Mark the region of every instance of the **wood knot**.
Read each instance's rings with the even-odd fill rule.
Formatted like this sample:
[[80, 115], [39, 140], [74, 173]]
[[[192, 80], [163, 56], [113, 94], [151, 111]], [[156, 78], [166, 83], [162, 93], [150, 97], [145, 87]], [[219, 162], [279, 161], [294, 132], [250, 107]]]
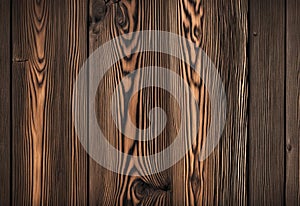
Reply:
[[292, 146], [289, 144], [288, 143], [287, 147], [286, 147], [288, 152], [290, 152], [292, 150]]
[[201, 31], [200, 27], [196, 26], [195, 28], [194, 26], [194, 34], [197, 39], [200, 39], [201, 35]]
[[170, 183], [166, 185], [164, 185], [164, 187], [162, 189], [163, 191], [168, 192], [172, 190], [171, 184]]
[[119, 3], [116, 8], [116, 16], [115, 18], [116, 24], [120, 25], [122, 28], [126, 27], [126, 25], [127, 21], [126, 21], [128, 18], [128, 13], [127, 8], [122, 4], [124, 3]]
[[190, 178], [190, 181], [193, 191], [196, 192], [199, 190], [200, 186], [200, 179], [198, 174], [194, 173], [193, 174]]
[[101, 21], [105, 18], [107, 11], [107, 3], [105, 1], [101, 0], [102, 1], [97, 1], [93, 2], [92, 11], [92, 16], [90, 17], [90, 21], [93, 23], [97, 23]]
[[153, 188], [148, 184], [141, 180], [136, 180], [134, 184], [133, 188], [135, 192], [135, 194], [139, 199], [143, 199], [145, 196], [149, 196], [153, 191]]
[[144, 198], [152, 196], [155, 194], [162, 194], [167, 193], [171, 191], [171, 184], [167, 184], [156, 186], [158, 185], [154, 185], [147, 183], [140, 179], [134, 181], [132, 189], [134, 192], [136, 197], [140, 200], [144, 199]]

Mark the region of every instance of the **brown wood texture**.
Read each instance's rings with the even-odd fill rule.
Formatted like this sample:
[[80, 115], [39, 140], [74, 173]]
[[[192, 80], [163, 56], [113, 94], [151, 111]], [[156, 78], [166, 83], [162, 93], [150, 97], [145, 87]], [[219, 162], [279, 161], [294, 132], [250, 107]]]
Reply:
[[[209, 97], [202, 82], [195, 82], [197, 78], [190, 67], [179, 61], [167, 56], [150, 53], [137, 54], [128, 59], [121, 60], [114, 68], [105, 81], [105, 86], [99, 86], [99, 98], [110, 96], [112, 90], [124, 73], [132, 71], [142, 66], [159, 65], [165, 65], [182, 76], [187, 81], [195, 83], [194, 90], [198, 97], [202, 115], [197, 143], [184, 159], [172, 168], [164, 172], [147, 177], [131, 177], [112, 173], [101, 167], [91, 160], [90, 169], [90, 204], [126, 205], [137, 204], [160, 205], [164, 203], [168, 205], [179, 205], [246, 204], [246, 180], [247, 104], [247, 77], [246, 54], [247, 32], [247, 2], [231, 1], [224, 5], [221, 1], [197, 2], [185, 1], [136, 1], [106, 2], [98, 0], [93, 0], [90, 5], [90, 53], [108, 40], [122, 34], [135, 31], [157, 29], [173, 32], [185, 37], [204, 49], [216, 65], [226, 86], [226, 90], [228, 97], [228, 119], [220, 145], [207, 161], [200, 162], [198, 157], [200, 153], [201, 143], [205, 137], [209, 119]], [[174, 109], [172, 101], [158, 90], [153, 89], [150, 96], [146, 91], [133, 100], [134, 116], [139, 116], [138, 126], [145, 125], [147, 107], [158, 105], [160, 100], [162, 105], [169, 104]], [[131, 141], [123, 137], [118, 132], [108, 129], [108, 138], [119, 149], [127, 151], [136, 150], [135, 153], [141, 153], [142, 144]], [[155, 143], [163, 147], [175, 138], [174, 128], [168, 127]], [[100, 103], [99, 112], [107, 111], [108, 100]], [[111, 128], [112, 122], [102, 118], [108, 115], [103, 115], [99, 121], [108, 124], [102, 128]], [[183, 46], [182, 50], [189, 56], [191, 51]], [[153, 105], [147, 105], [143, 102], [152, 101]], [[126, 48], [116, 48], [116, 50], [126, 50]], [[222, 21], [218, 20], [219, 16], [222, 16]], [[140, 111], [141, 105], [146, 105]], [[152, 98], [156, 93], [157, 99]], [[235, 41], [239, 44], [230, 44]], [[172, 118], [172, 109], [169, 114]], [[163, 142], [165, 137], [168, 142]], [[142, 195], [138, 193], [144, 191]]]
[[[171, 171], [166, 171], [153, 175], [145, 177], [133, 177], [125, 175], [121, 175], [111, 172], [100, 166], [90, 158], [90, 181], [89, 200], [91, 205], [170, 205], [172, 200], [171, 197]], [[105, 3], [103, 0], [92, 0], [90, 3], [90, 53], [107, 41], [122, 34], [136, 31], [154, 29], [163, 29], [168, 19], [164, 19], [163, 13], [163, 9], [167, 9], [167, 2], [157, 1], [126, 1], [116, 2], [110, 1]], [[162, 59], [162, 55], [146, 52], [141, 54], [135, 54], [118, 62], [100, 83], [98, 91], [98, 117], [100, 126], [110, 143], [123, 152], [130, 154], [135, 154], [145, 155], [145, 147], [151, 153], [155, 153], [165, 147], [170, 142], [172, 137], [167, 136], [167, 129], [155, 140], [149, 143], [143, 143], [131, 140], [124, 136], [115, 128], [113, 120], [107, 118], [110, 111], [109, 104], [109, 98], [112, 94], [113, 89], [122, 77], [140, 67], [155, 65], [167, 67], [168, 61]], [[132, 111], [131, 119], [138, 128], [145, 128], [147, 124], [147, 111], [155, 106], [160, 106], [165, 109], [169, 98], [167, 94], [163, 99], [163, 91], [153, 88], [142, 90], [140, 94], [135, 95], [128, 92], [122, 95], [134, 96], [130, 106]], [[125, 47], [120, 46], [115, 48], [117, 52], [122, 52], [134, 46], [134, 38], [133, 43]], [[126, 162], [123, 165], [125, 173], [133, 169], [129, 162], [127, 167]], [[168, 111], [169, 117], [172, 111]], [[148, 165], [145, 161], [144, 166]]]
[[[0, 0], [0, 96], [1, 100], [0, 115], [0, 205], [204, 205], [300, 205], [300, 53], [300, 0], [79, 0]], [[196, 142], [181, 160], [167, 170], [147, 176], [127, 176], [135, 167], [134, 163], [118, 161], [124, 175], [107, 170], [89, 156], [78, 139], [72, 117], [72, 99], [73, 87], [81, 67], [90, 55], [105, 42], [124, 34], [144, 30], [159, 30], [171, 32], [186, 38], [204, 50], [215, 65], [224, 84], [227, 97], [227, 118], [220, 142], [211, 155], [205, 161], [199, 161], [200, 150], [205, 146], [206, 136], [211, 125], [211, 107], [210, 96], [204, 83], [188, 64], [179, 59], [162, 53], [142, 52], [129, 55], [130, 51], [138, 45], [136, 36], [131, 36], [129, 44], [114, 45], [116, 53], [125, 53], [126, 57], [114, 64], [98, 85], [95, 109], [99, 125], [110, 144], [120, 151], [132, 155], [147, 155], [159, 152], [168, 147], [176, 138], [181, 122], [180, 108], [174, 97], [166, 91], [155, 87], [145, 88], [134, 94], [130, 88], [142, 81], [153, 83], [156, 79], [146, 77], [139, 73], [138, 79], [120, 92], [121, 100], [132, 96], [129, 108], [130, 117], [126, 117], [126, 125], [130, 120], [139, 129], [149, 128], [149, 111], [157, 106], [164, 110], [168, 118], [165, 128], [156, 139], [146, 142], [132, 140], [124, 135], [117, 129], [110, 113], [112, 91], [121, 80], [131, 73], [148, 66], [160, 66], [177, 73], [190, 87], [198, 103], [200, 115], [199, 124], [196, 129], [191, 122], [190, 127], [198, 131]], [[180, 49], [182, 55], [192, 57], [196, 52], [183, 42]], [[195, 113], [188, 97], [183, 105], [192, 121]], [[156, 168], [155, 164], [147, 160], [140, 163], [145, 171]], [[160, 76], [166, 81], [170, 81], [167, 76]], [[87, 136], [96, 135], [89, 130]], [[88, 77], [93, 77], [93, 73], [89, 72]], [[122, 108], [125, 102], [119, 102]], [[191, 58], [192, 64], [197, 63]]]
[[0, 61], [0, 69], [1, 73], [0, 78], [0, 99], [1, 97], [0, 106], [0, 164], [0, 205], [10, 205], [10, 174], [11, 170], [10, 169], [11, 165], [10, 165], [11, 139], [11, 117], [10, 112], [11, 104], [10, 89], [11, 91], [10, 65], [11, 63], [10, 58], [11, 54], [10, 37], [11, 39], [10, 32], [10, 15], [11, 17], [10, 8], [10, 1], [6, 0], [1, 0], [0, 3]]
[[300, 151], [300, 143], [299, 139], [300, 135], [300, 14], [299, 10], [300, 6], [300, 2], [295, 0], [287, 0], [286, 3], [287, 12], [286, 27], [286, 203], [290, 205], [300, 205], [300, 163], [299, 153]]
[[53, 205], [83, 205], [87, 203], [87, 156], [76, 137], [72, 123], [71, 106], [73, 83], [80, 67], [87, 55], [86, 44], [87, 33], [86, 27], [87, 17], [87, 2], [82, 0], [44, 1], [27, 0], [21, 1], [14, 0], [13, 4], [12, 33], [13, 46], [12, 85], [13, 116], [12, 157], [12, 181], [13, 205], [42, 205], [46, 204]]
[[[176, 186], [184, 185], [174, 195], [177, 201], [182, 201], [186, 205], [242, 205], [246, 204], [246, 153], [247, 131], [247, 107], [248, 91], [247, 74], [246, 49], [248, 29], [247, 26], [247, 1], [229, 1], [225, 3], [217, 0], [213, 1], [189, 1], [185, 0], [178, 2], [176, 7], [172, 2], [173, 8], [171, 14], [171, 31], [183, 36], [192, 41], [204, 50], [216, 66], [224, 84], [227, 96], [227, 121], [219, 145], [211, 156], [203, 162], [199, 161], [198, 156], [201, 147], [201, 143], [206, 136], [206, 132], [209, 125], [205, 124], [205, 120], [209, 121], [210, 117], [204, 114], [204, 124], [200, 126], [197, 142], [192, 151], [189, 151], [182, 164], [180, 163], [175, 166], [175, 176], [173, 182], [181, 182]], [[204, 101], [205, 112], [210, 102], [205, 102], [208, 95], [203, 87], [206, 85], [200, 84], [199, 93], [199, 102]], [[183, 77], [190, 81], [189, 73], [192, 69], [183, 64], [179, 64], [179, 70]], [[187, 48], [182, 48], [187, 53], [192, 52]], [[240, 42], [237, 44], [233, 42]]]
[[249, 152], [248, 165], [249, 191], [248, 196], [250, 205], [283, 205], [285, 202], [285, 181], [284, 177], [285, 173], [285, 79], [285, 0], [280, 0], [275, 2], [267, 0], [265, 1], [252, 0], [249, 7], [250, 15], [250, 21], [249, 26], [250, 30], [249, 39], [249, 66], [250, 70], [249, 77], [250, 81], [249, 94]]

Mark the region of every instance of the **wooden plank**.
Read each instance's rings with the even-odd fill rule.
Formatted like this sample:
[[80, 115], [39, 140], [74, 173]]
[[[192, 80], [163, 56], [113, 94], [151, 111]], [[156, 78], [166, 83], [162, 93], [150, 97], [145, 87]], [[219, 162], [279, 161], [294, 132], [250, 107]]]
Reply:
[[[225, 87], [227, 98], [227, 120], [219, 145], [206, 161], [200, 162], [198, 158], [202, 144], [205, 140], [209, 126], [210, 116], [209, 106], [210, 104], [209, 95], [205, 89], [205, 85], [200, 82], [200, 87], [196, 90], [199, 95], [199, 106], [204, 110], [200, 111], [202, 123], [199, 128], [197, 143], [186, 156], [183, 163], [179, 163], [174, 167], [173, 178], [174, 189], [173, 192], [173, 198], [178, 205], [245, 205], [247, 200], [246, 187], [246, 160], [247, 126], [247, 109], [248, 97], [247, 66], [246, 51], [248, 27], [247, 26], [247, 1], [229, 1], [225, 3], [219, 0], [207, 1], [198, 1], [180, 0], [177, 4], [171, 3], [170, 7], [171, 19], [170, 17], [171, 31], [183, 36], [193, 42], [205, 51], [217, 68]], [[181, 64], [179, 68], [180, 73], [186, 78], [188, 82], [193, 82], [193, 77], [188, 75], [191, 70], [187, 65]], [[183, 54], [192, 56], [192, 52], [190, 48], [183, 48]], [[171, 68], [176, 68], [176, 65], [172, 65]]]
[[285, 182], [284, 178], [285, 170], [284, 166], [285, 138], [285, 86], [284, 84], [285, 68], [285, 0], [280, 0], [275, 2], [270, 0], [263, 1], [255, 0], [250, 0], [250, 21], [249, 58], [250, 84], [249, 107], [249, 170], [248, 174], [249, 178], [249, 205], [284, 205], [284, 187]]
[[[90, 6], [90, 54], [102, 44], [108, 40], [124, 33], [148, 29], [161, 29], [179, 34], [191, 40], [204, 49], [216, 65], [226, 88], [228, 103], [228, 119], [220, 145], [207, 161], [199, 162], [198, 156], [200, 151], [201, 143], [205, 137], [209, 119], [208, 109], [209, 107], [207, 93], [203, 84], [198, 82], [190, 74], [192, 69], [176, 59], [161, 55], [156, 55], [149, 53], [137, 54], [116, 64], [99, 86], [98, 95], [99, 101], [105, 97], [109, 97], [117, 82], [129, 72], [149, 64], [168, 66], [172, 70], [180, 74], [184, 79], [197, 85], [194, 90], [202, 107], [202, 126], [199, 130], [199, 135], [197, 143], [184, 159], [175, 166], [164, 172], [147, 177], [130, 177], [113, 173], [100, 166], [94, 161], [90, 159], [90, 203], [102, 205], [135, 204], [139, 203], [165, 205], [210, 205], [214, 204], [227, 205], [246, 205], [246, 153], [247, 131], [247, 76], [246, 55], [247, 31], [247, 1], [234, 1], [224, 4], [219, 0], [203, 2], [179, 1], [136, 1], [106, 2], [99, 0], [92, 0]], [[158, 138], [167, 137], [167, 141], [158, 140], [154, 143], [163, 148], [173, 141], [176, 134], [178, 116], [172, 99], [154, 89], [157, 95], [153, 97], [153, 93], [145, 91], [139, 98], [132, 101], [135, 109], [133, 120], [137, 121], [137, 125], [146, 125], [145, 119], [148, 107], [158, 104], [157, 99], [162, 98], [161, 107], [167, 106], [168, 117], [176, 117], [174, 120], [175, 128], [170, 125], [166, 128], [167, 133]], [[114, 128], [110, 126], [114, 123], [103, 113], [110, 110], [104, 106], [109, 104], [106, 99], [99, 103], [99, 123], [111, 144], [123, 151], [134, 151], [139, 154], [140, 142], [135, 144], [124, 137]], [[142, 108], [143, 101], [153, 103]], [[189, 50], [185, 48], [184, 52], [189, 54]], [[128, 51], [131, 45], [125, 45]], [[135, 120], [136, 115], [140, 121]], [[150, 152], [158, 152], [157, 149]]]
[[[99, 165], [91, 159], [90, 162], [90, 205], [134, 205], [138, 204], [147, 205], [170, 205], [170, 175], [168, 171], [145, 177], [136, 177], [117, 174], [107, 170]], [[90, 25], [90, 54], [105, 42], [122, 34], [135, 31], [164, 28], [165, 24], [162, 14], [163, 1], [140, 1], [136, 0], [115, 2], [111, 1], [105, 4], [103, 0], [92, 0], [90, 6], [90, 17], [92, 22]], [[146, 154], [143, 148], [147, 148], [150, 153], [155, 153], [168, 145], [171, 140], [167, 135], [167, 129], [155, 140], [149, 143], [135, 142], [124, 136], [114, 127], [114, 123], [107, 113], [111, 110], [108, 106], [110, 98], [102, 98], [111, 96], [113, 89], [121, 79], [128, 73], [145, 66], [157, 65], [167, 67], [168, 61], [164, 61], [163, 55], [147, 52], [139, 54], [135, 54], [130, 57], [119, 61], [105, 77], [99, 85], [98, 98], [98, 115], [100, 127], [108, 140], [113, 145], [122, 152], [138, 154]], [[151, 88], [143, 90], [139, 95], [135, 95], [128, 92], [121, 95], [134, 96], [130, 106], [132, 112], [131, 119], [138, 127], [143, 128], [149, 123], [147, 120], [148, 116], [147, 111], [155, 106], [159, 106], [166, 109], [169, 95], [158, 89]], [[132, 44], [114, 48], [119, 52], [127, 52], [134, 45], [135, 39], [132, 39]], [[121, 166], [128, 172], [133, 169], [130, 164]], [[172, 111], [166, 111], [167, 115], [170, 116]], [[153, 15], [157, 17], [154, 21]], [[171, 127], [170, 124], [166, 127]]]
[[287, 160], [286, 165], [286, 205], [300, 205], [300, 177], [299, 179], [300, 171], [300, 160], [299, 156], [300, 148], [299, 140], [300, 134], [300, 34], [300, 15], [299, 11], [300, 7], [300, 2], [296, 0], [286, 0], [286, 13], [287, 19], [286, 32], [287, 30], [286, 37], [286, 84], [286, 156]]
[[13, 205], [42, 205], [47, 204], [64, 205], [87, 204], [87, 156], [76, 137], [72, 122], [71, 108], [72, 104], [72, 91], [75, 78], [81, 65], [87, 56], [86, 43], [87, 33], [86, 29], [87, 15], [87, 1], [79, 0], [69, 0], [39, 1], [29, 0], [19, 1], [13, 0], [12, 17], [13, 37], [13, 77], [12, 81], [13, 87], [12, 91], [13, 107], [13, 128], [12, 181]]
[[11, 54], [10, 39], [11, 17], [10, 0], [1, 0], [0, 3], [0, 61], [1, 68], [0, 83], [0, 95], [1, 99], [0, 108], [0, 132], [1, 136], [0, 141], [0, 162], [1, 166], [0, 175], [0, 205], [10, 205], [10, 174], [11, 170], [10, 159], [10, 152], [11, 144], [10, 146], [11, 138], [11, 122], [10, 109], [11, 99], [10, 95], [11, 89], [11, 84], [10, 69], [11, 63], [10, 59]]

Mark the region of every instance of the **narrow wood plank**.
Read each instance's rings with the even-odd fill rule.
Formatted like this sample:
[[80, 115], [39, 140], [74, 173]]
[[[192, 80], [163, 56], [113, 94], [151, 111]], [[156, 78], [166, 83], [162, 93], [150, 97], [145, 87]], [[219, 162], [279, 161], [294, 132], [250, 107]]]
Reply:
[[[209, 109], [210, 103], [209, 96], [202, 81], [198, 82], [200, 86], [193, 88], [199, 96], [199, 106], [204, 109], [199, 113], [202, 114], [198, 135], [197, 142], [185, 157], [184, 161], [174, 166], [173, 179], [173, 199], [176, 205], [246, 205], [247, 198], [246, 187], [247, 180], [246, 175], [247, 122], [248, 86], [246, 50], [248, 29], [247, 22], [248, 2], [233, 0], [224, 2], [219, 0], [205, 1], [198, 0], [194, 1], [186, 0], [181, 0], [176, 3], [172, 2], [169, 10], [171, 14], [170, 22], [172, 31], [188, 39], [204, 50], [216, 67], [220, 75], [226, 90], [227, 100], [227, 121], [220, 142], [218, 146], [207, 160], [200, 162], [198, 157], [201, 149], [206, 140], [207, 131], [210, 126], [209, 122], [211, 118]], [[178, 71], [189, 82], [195, 83], [195, 76], [191, 75], [191, 68], [184, 64], [179, 64]], [[184, 55], [192, 56], [193, 52], [190, 48], [182, 47]], [[170, 68], [176, 68], [173, 64]]]
[[299, 205], [300, 203], [300, 157], [300, 143], [299, 139], [300, 135], [300, 11], [300, 2], [296, 0], [286, 0], [286, 13], [287, 19], [286, 32], [286, 45], [286, 108], [286, 156], [287, 160], [286, 165], [286, 205]]
[[[99, 165], [91, 159], [90, 162], [90, 204], [95, 205], [171, 205], [170, 200], [170, 175], [168, 170], [154, 175], [143, 177], [136, 177], [124, 175], [120, 175], [107, 170]], [[157, 29], [167, 29], [166, 24], [167, 20], [163, 18], [163, 3], [166, 1], [152, 1], [126, 0], [118, 2], [110, 1], [106, 3], [102, 0], [92, 0], [90, 6], [90, 54], [105, 42], [120, 35], [131, 32], [144, 30]], [[121, 60], [111, 68], [111, 70], [102, 81], [99, 86], [98, 95], [99, 107], [98, 105], [99, 124], [105, 135], [112, 145], [121, 151], [130, 154], [138, 154], [143, 155], [156, 152], [162, 149], [172, 141], [168, 135], [166, 130], [156, 139], [149, 143], [144, 143], [131, 140], [123, 135], [114, 127], [114, 123], [107, 113], [110, 112], [109, 102], [113, 89], [117, 84], [126, 74], [142, 67], [155, 65], [162, 66], [167, 68], [168, 61], [166, 57], [161, 54], [156, 54], [148, 52], [131, 55]], [[138, 94], [133, 94], [128, 91], [122, 95], [129, 97], [134, 96], [130, 104], [131, 116], [131, 120], [135, 123], [137, 127], [145, 129], [149, 123], [147, 111], [156, 106], [163, 107], [169, 117], [172, 111], [167, 111], [168, 94], [156, 88], [144, 89]], [[115, 48], [117, 52], [128, 52], [135, 44], [135, 37], [132, 37], [132, 43], [129, 45], [119, 45]], [[126, 173], [134, 168], [125, 162], [122, 167]], [[172, 127], [170, 123], [166, 127]]]
[[87, 205], [87, 156], [76, 137], [72, 122], [72, 112], [71, 114], [73, 84], [79, 69], [86, 57], [86, 39], [87, 35], [86, 26], [87, 1], [77, 0], [65, 0], [43, 1], [27, 0], [21, 1], [13, 0], [13, 71], [13, 89], [12, 94], [13, 102], [13, 152], [12, 179], [13, 205], [42, 205], [46, 204], [55, 205]]
[[0, 3], [0, 61], [1, 70], [0, 81], [0, 95], [1, 99], [0, 108], [0, 132], [1, 136], [0, 141], [0, 163], [1, 167], [0, 174], [0, 205], [10, 205], [10, 179], [11, 169], [10, 160], [11, 162], [10, 152], [11, 144], [10, 146], [11, 138], [11, 122], [10, 109], [11, 99], [10, 95], [11, 89], [11, 78], [10, 74], [11, 68], [11, 61], [10, 57], [11, 53], [10, 42], [11, 14], [10, 16], [11, 9], [9, 0], [1, 0]]
[[284, 200], [285, 168], [284, 164], [285, 140], [285, 84], [284, 86], [285, 68], [285, 0], [280, 0], [275, 2], [270, 0], [263, 1], [255, 0], [250, 0], [250, 17], [249, 62], [250, 79], [249, 112], [249, 173], [249, 205], [284, 205]]
[[[247, 76], [246, 55], [247, 29], [247, 1], [234, 1], [224, 4], [219, 0], [206, 2], [198, 1], [136, 1], [106, 2], [99, 0], [93, 0], [90, 5], [90, 54], [102, 44], [112, 38], [125, 33], [147, 29], [160, 29], [170, 31], [186, 37], [200, 46], [206, 51], [216, 65], [224, 82], [228, 97], [228, 121], [220, 145], [206, 162], [199, 162], [198, 155], [208, 126], [209, 112], [208, 96], [204, 85], [192, 75], [191, 68], [176, 59], [163, 55], [164, 62], [152, 54], [138, 54], [117, 63], [99, 87], [99, 96], [103, 98], [111, 95], [111, 91], [118, 81], [129, 72], [151, 63], [161, 64], [176, 72], [192, 84], [202, 110], [202, 122], [197, 143], [184, 159], [175, 166], [164, 172], [150, 177], [131, 177], [114, 174], [101, 167], [91, 159], [90, 170], [90, 203], [102, 205], [128, 204], [171, 205], [210, 205], [214, 204], [235, 205], [246, 205], [246, 153], [247, 131]], [[140, 143], [134, 144], [121, 136], [112, 126], [111, 120], [103, 119], [106, 115], [100, 114], [99, 123], [104, 129], [111, 144], [122, 151], [139, 153]], [[143, 92], [140, 98], [134, 101], [136, 105], [144, 105], [143, 101], [156, 103], [156, 98], [167, 98], [157, 91], [157, 96], [151, 97], [152, 93]], [[176, 135], [177, 123], [174, 127], [167, 127], [167, 141], [163, 142], [159, 140], [154, 143], [165, 148]], [[178, 115], [172, 99], [163, 99], [162, 105], [167, 105], [171, 116], [178, 120]], [[147, 106], [139, 109], [133, 114], [138, 114], [139, 120], [138, 125], [145, 125]], [[101, 102], [98, 111], [102, 113], [110, 110], [104, 107], [109, 103], [105, 100]], [[189, 54], [188, 48], [183, 48], [184, 53]], [[131, 45], [127, 45], [125, 51], [130, 50]]]

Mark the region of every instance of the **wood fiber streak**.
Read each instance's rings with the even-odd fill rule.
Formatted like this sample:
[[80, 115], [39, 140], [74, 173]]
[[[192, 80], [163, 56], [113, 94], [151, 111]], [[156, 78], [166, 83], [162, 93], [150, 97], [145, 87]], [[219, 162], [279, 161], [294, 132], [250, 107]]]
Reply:
[[13, 109], [13, 130], [12, 179], [13, 205], [83, 205], [87, 203], [87, 156], [76, 137], [72, 121], [71, 104], [74, 81], [81, 65], [87, 56], [86, 44], [87, 32], [86, 27], [87, 1], [79, 0], [55, 0], [51, 1], [37, 0], [13, 0], [12, 16], [13, 34], [13, 60], [12, 77], [13, 87], [12, 91]]
[[[247, 200], [246, 187], [246, 159], [247, 127], [247, 107], [248, 93], [246, 49], [248, 29], [247, 28], [247, 1], [239, 1], [233, 0], [225, 2], [217, 0], [209, 1], [197, 1], [181, 0], [171, 4], [170, 15], [171, 31], [185, 37], [203, 49], [215, 65], [218, 70], [225, 87], [227, 98], [227, 119], [223, 133], [219, 145], [206, 161], [200, 162], [198, 158], [201, 148], [205, 142], [206, 133], [209, 127], [210, 115], [209, 106], [210, 104], [209, 95], [205, 89], [205, 85], [197, 79], [191, 68], [185, 64], [181, 63], [175, 66], [184, 79], [189, 82], [194, 83], [190, 85], [198, 96], [201, 116], [197, 141], [192, 150], [189, 151], [185, 158], [183, 163], [177, 164], [174, 168], [175, 173], [173, 179], [174, 188], [173, 197], [178, 205], [245, 205]], [[193, 56], [193, 51], [183, 45], [182, 50], [185, 55]]]
[[10, 0], [1, 0], [0, 3], [0, 61], [1, 70], [0, 81], [0, 99], [1, 97], [0, 106], [0, 132], [1, 136], [0, 141], [0, 163], [1, 167], [0, 172], [0, 205], [10, 205], [10, 167], [11, 169], [10, 160], [10, 147], [11, 149], [10, 140], [11, 134], [10, 130], [11, 126], [11, 118], [10, 114], [11, 104], [10, 91], [11, 91], [10, 68], [11, 64], [10, 57], [11, 53], [10, 42], [10, 28], [11, 24], [10, 17]]
[[[115, 174], [101, 167], [91, 159], [90, 164], [90, 203], [101, 205], [135, 205], [139, 204], [148, 205], [246, 205], [246, 153], [247, 131], [247, 102], [248, 94], [246, 49], [247, 39], [247, 1], [232, 1], [225, 3], [217, 0], [211, 1], [189, 1], [185, 0], [171, 1], [132, 1], [107, 2], [96, 0], [92, 0], [90, 4], [90, 54], [102, 44], [112, 38], [125, 33], [142, 30], [157, 29], [173, 32], [185, 37], [204, 49], [217, 67], [226, 89], [228, 105], [228, 118], [220, 144], [211, 156], [203, 162], [199, 162], [198, 156], [203, 145], [210, 120], [209, 97], [202, 82], [189, 66], [178, 60], [165, 55], [148, 52], [135, 54], [118, 62], [106, 76], [99, 85], [98, 94], [99, 108], [97, 105], [99, 123], [111, 144], [125, 153], [145, 154], [143, 148], [148, 148], [150, 153], [159, 151], [161, 149], [151, 147], [151, 143], [145, 143], [135, 142], [123, 136], [112, 126], [113, 122], [104, 115], [105, 111], [109, 111], [107, 97], [111, 96], [112, 90], [121, 79], [129, 72], [147, 65], [155, 65], [164, 66], [178, 73], [182, 78], [188, 82], [198, 100], [201, 114], [197, 143], [184, 159], [168, 170], [148, 177], [133, 177]], [[147, 110], [156, 105], [166, 106], [166, 112], [173, 122], [166, 127], [166, 131], [153, 142], [163, 149], [173, 141], [180, 123], [175, 122], [181, 117], [176, 109], [176, 103], [165, 94], [157, 89], [150, 88], [149, 90], [143, 90], [133, 98], [130, 108], [133, 110], [131, 119], [139, 127], [144, 128], [147, 123]], [[193, 51], [183, 45], [184, 55], [193, 55]], [[126, 48], [116, 48], [117, 51], [128, 51], [132, 45], [127, 45]], [[122, 95], [133, 95], [128, 92]], [[128, 171], [130, 166], [123, 167]]]
[[249, 189], [248, 193], [250, 205], [284, 205], [285, 164], [284, 160], [285, 146], [285, 90], [284, 80], [285, 74], [285, 0], [280, 0], [275, 2], [270, 0], [263, 1], [255, 0], [250, 0], [250, 27], [249, 52], [250, 84], [249, 107], [249, 170], [248, 174], [249, 182]]
[[300, 6], [300, 2], [296, 0], [286, 0], [286, 6], [287, 10], [286, 11], [287, 20], [286, 31], [286, 45], [286, 83], [286, 205], [299, 205], [300, 203], [300, 157], [299, 159], [300, 151], [300, 143], [299, 139], [300, 135], [300, 34], [300, 11], [299, 13]]

